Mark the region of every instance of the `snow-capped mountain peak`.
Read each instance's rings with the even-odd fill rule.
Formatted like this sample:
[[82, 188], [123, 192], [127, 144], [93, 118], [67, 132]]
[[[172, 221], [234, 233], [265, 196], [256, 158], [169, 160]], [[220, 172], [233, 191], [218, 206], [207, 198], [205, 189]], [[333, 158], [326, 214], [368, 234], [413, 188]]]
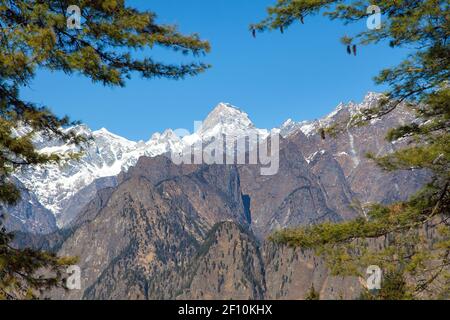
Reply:
[[102, 128], [98, 130], [92, 132], [92, 135], [97, 136], [106, 136], [110, 137], [114, 139], [116, 139], [125, 140], [130, 141], [122, 137], [111, 132], [105, 128]]
[[66, 131], [71, 131], [79, 135], [83, 135], [88, 136], [92, 134], [92, 130], [86, 125], [84, 124], [80, 124], [66, 129]]
[[102, 141], [106, 144], [108, 145], [112, 144], [117, 145], [120, 147], [135, 147], [136, 143], [136, 142], [132, 141], [120, 136], [113, 133], [112, 133], [105, 128], [100, 129], [92, 132], [92, 136], [95, 140], [99, 141], [98, 140]]
[[280, 126], [279, 131], [281, 135], [281, 136], [286, 137], [298, 131], [298, 130], [302, 130], [302, 127], [308, 122], [302, 121], [304, 122], [296, 122], [290, 118], [287, 120]]
[[305, 135], [309, 136], [315, 134], [320, 127], [325, 127], [336, 121], [348, 119], [353, 116], [358, 114], [362, 112], [362, 110], [375, 107], [383, 97], [383, 94], [372, 92], [368, 92], [361, 103], [357, 103], [350, 101], [347, 103], [340, 102], [333, 111], [323, 118], [319, 120], [298, 122], [300, 123], [287, 122], [281, 127], [289, 127], [293, 128], [300, 127], [300, 129]]
[[221, 132], [226, 134], [228, 133], [232, 134], [234, 130], [235, 131], [240, 131], [244, 130], [253, 129], [254, 125], [249, 118], [248, 114], [242, 111], [228, 103], [219, 103], [208, 115], [204, 121], [200, 130], [199, 133], [201, 135]]
[[178, 142], [181, 140], [180, 139], [172, 129], [166, 129], [162, 134], [158, 132], [153, 134], [151, 138], [148, 143], [166, 143], [170, 141], [174, 142]]

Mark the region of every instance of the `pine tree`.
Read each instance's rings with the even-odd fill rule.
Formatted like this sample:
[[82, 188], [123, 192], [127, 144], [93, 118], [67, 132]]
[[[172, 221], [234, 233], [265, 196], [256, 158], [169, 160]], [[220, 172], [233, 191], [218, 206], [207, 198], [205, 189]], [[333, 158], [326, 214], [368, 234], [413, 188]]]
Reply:
[[[449, 226], [450, 212], [450, 139], [449, 135], [450, 125], [450, 49], [448, 41], [450, 30], [450, 13], [448, 1], [438, 0], [402, 0], [396, 1], [384, 0], [362, 1], [283, 0], [268, 9], [268, 17], [260, 23], [250, 26], [251, 32], [285, 29], [298, 21], [307, 23], [308, 17], [321, 13], [332, 20], [340, 20], [347, 24], [366, 20], [374, 11], [368, 9], [370, 5], [377, 5], [383, 15], [380, 29], [365, 30], [351, 37], [346, 36], [341, 39], [349, 54], [356, 53], [356, 47], [387, 41], [391, 47], [409, 47], [413, 52], [398, 66], [381, 71], [375, 79], [376, 83], [389, 85], [390, 89], [379, 105], [349, 119], [354, 126], [365, 125], [371, 120], [389, 114], [401, 104], [415, 111], [420, 122], [410, 123], [390, 130], [387, 136], [388, 141], [403, 139], [409, 142], [408, 146], [393, 153], [380, 157], [367, 155], [385, 170], [428, 170], [432, 175], [432, 180], [417, 194], [407, 201], [386, 206], [373, 204], [367, 218], [362, 218], [337, 224], [325, 223], [319, 225], [280, 231], [271, 236], [274, 241], [304, 248], [313, 248], [328, 260], [331, 271], [335, 274], [347, 274], [364, 276], [365, 268], [370, 265], [380, 265], [386, 274], [396, 274], [398, 279], [403, 279], [400, 296], [410, 298], [449, 298], [450, 286], [450, 230]], [[331, 128], [322, 128], [321, 135], [331, 134], [331, 138], [343, 130], [344, 122]], [[386, 292], [384, 297], [393, 297]]]
[[[200, 61], [176, 65], [160, 62], [149, 57], [147, 51], [155, 47], [160, 47], [196, 58], [210, 51], [209, 43], [201, 40], [198, 35], [182, 35], [174, 26], [157, 24], [155, 13], [128, 7], [123, 0], [0, 0], [0, 7], [0, 181], [0, 204], [14, 205], [20, 198], [20, 192], [10, 180], [11, 173], [24, 166], [48, 164], [76, 158], [79, 154], [44, 154], [37, 151], [32, 142], [37, 132], [45, 138], [58, 139], [83, 146], [89, 140], [63, 128], [76, 124], [66, 117], [60, 118], [54, 115], [47, 106], [43, 106], [21, 99], [19, 89], [30, 84], [38, 69], [47, 69], [71, 74], [78, 73], [106, 86], [124, 86], [126, 81], [134, 73], [146, 78], [161, 78], [180, 79], [198, 74], [210, 67]], [[12, 235], [0, 224], [0, 299], [34, 298], [41, 290], [62, 285], [64, 267], [74, 262], [73, 258], [59, 258], [53, 254], [29, 249], [19, 250], [11, 246]], [[73, 14], [80, 10], [80, 21]]]

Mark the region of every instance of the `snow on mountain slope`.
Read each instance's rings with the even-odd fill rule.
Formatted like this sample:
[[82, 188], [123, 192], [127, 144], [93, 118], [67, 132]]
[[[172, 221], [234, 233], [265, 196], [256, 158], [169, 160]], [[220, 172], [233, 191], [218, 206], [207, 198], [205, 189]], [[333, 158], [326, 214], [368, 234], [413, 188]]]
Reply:
[[359, 113], [363, 110], [373, 107], [379, 100], [383, 95], [379, 93], [369, 92], [364, 98], [364, 100], [359, 104], [352, 102], [345, 104], [341, 102], [337, 106], [332, 112], [322, 119], [311, 121], [294, 122], [290, 119], [283, 124], [282, 128], [287, 129], [287, 135], [297, 130], [301, 130], [306, 136], [310, 136], [316, 134], [319, 128], [327, 126], [334, 122], [342, 116], [354, 115]]
[[[219, 103], [208, 115], [197, 132], [181, 138], [169, 129], [162, 133], [155, 133], [149, 141], [131, 141], [110, 132], [104, 128], [93, 132], [87, 126], [82, 125], [67, 129], [93, 138], [85, 148], [83, 157], [78, 161], [72, 161], [58, 166], [50, 165], [23, 169], [14, 175], [38, 199], [41, 204], [55, 215], [60, 227], [67, 222], [59, 216], [70, 202], [71, 198], [84, 188], [100, 178], [113, 177], [135, 165], [141, 156], [152, 157], [170, 152], [181, 152], [186, 146], [201, 140], [205, 142], [220, 134], [237, 137], [247, 135], [250, 131], [265, 139], [269, 134], [269, 130], [256, 128], [246, 113], [227, 103]], [[295, 122], [290, 119], [276, 130], [285, 137], [299, 130], [303, 131], [308, 137], [316, 132], [319, 126], [334, 120], [345, 109], [353, 113], [369, 106], [380, 96], [370, 92], [361, 104], [351, 103], [345, 107], [341, 103], [332, 114], [321, 120], [313, 121]], [[75, 146], [69, 146], [58, 140], [48, 140], [38, 136], [35, 140], [36, 147], [42, 152], [56, 152], [79, 151]]]
[[[181, 142], [168, 132], [154, 137], [146, 143], [130, 141], [111, 133], [104, 128], [94, 132], [84, 126], [71, 128], [93, 138], [85, 148], [84, 153], [80, 161], [71, 161], [58, 166], [50, 165], [24, 169], [17, 173], [16, 177], [31, 191], [35, 194], [41, 203], [58, 217], [58, 213], [62, 210], [67, 200], [83, 188], [99, 178], [119, 175], [122, 170], [126, 170], [137, 162], [138, 158], [144, 155], [153, 156], [166, 152], [175, 147]], [[41, 143], [40, 151], [44, 153], [57, 152], [78, 151], [78, 147], [63, 144], [55, 145], [53, 140], [46, 145]]]
[[[163, 133], [155, 133], [149, 141], [131, 141], [110, 132], [104, 128], [93, 132], [86, 126], [82, 125], [67, 129], [76, 131], [80, 134], [94, 138], [85, 147], [83, 155], [79, 161], [71, 161], [67, 163], [58, 165], [49, 165], [32, 168], [25, 168], [14, 175], [29, 190], [35, 195], [41, 204], [55, 214], [59, 227], [66, 222], [59, 219], [59, 215], [75, 194], [99, 178], [115, 176], [136, 164], [141, 156], [152, 157], [173, 151], [181, 151], [183, 147], [200, 139], [207, 140], [220, 134], [240, 136], [251, 130], [256, 130], [260, 135], [268, 136], [267, 130], [256, 129], [247, 114], [228, 104], [220, 103], [208, 116], [199, 131], [181, 139], [170, 128]], [[35, 143], [39, 150], [44, 153], [78, 151], [79, 147], [69, 146], [57, 140], [48, 141], [38, 136]]]

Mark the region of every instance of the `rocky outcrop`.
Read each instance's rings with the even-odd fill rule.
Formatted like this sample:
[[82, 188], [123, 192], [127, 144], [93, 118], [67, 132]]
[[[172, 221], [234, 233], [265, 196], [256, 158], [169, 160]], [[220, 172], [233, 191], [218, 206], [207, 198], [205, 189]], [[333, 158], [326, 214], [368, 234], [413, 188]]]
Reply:
[[[261, 176], [259, 166], [246, 165], [239, 167], [243, 192], [248, 197], [252, 219], [252, 229], [259, 238], [264, 238], [273, 231], [280, 228], [312, 224], [327, 221], [338, 221], [348, 217], [354, 217], [358, 215], [347, 204], [350, 200], [351, 193], [342, 174], [333, 178], [335, 186], [332, 191], [329, 182], [319, 180], [321, 175], [316, 175], [312, 167], [306, 161], [299, 145], [289, 139], [282, 142], [280, 153], [280, 167], [278, 173], [272, 176]], [[330, 166], [328, 163], [324, 163], [324, 167]], [[335, 168], [339, 174], [339, 168]]]

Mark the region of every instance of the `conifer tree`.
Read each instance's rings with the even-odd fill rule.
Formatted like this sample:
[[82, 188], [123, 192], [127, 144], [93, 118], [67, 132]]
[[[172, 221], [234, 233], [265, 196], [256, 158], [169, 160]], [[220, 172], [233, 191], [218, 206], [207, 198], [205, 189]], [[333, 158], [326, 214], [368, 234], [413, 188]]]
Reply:
[[[268, 11], [267, 19], [250, 27], [253, 34], [270, 30], [285, 30], [295, 23], [307, 23], [309, 17], [320, 14], [333, 20], [340, 20], [346, 24], [368, 20], [375, 11], [373, 5], [377, 5], [383, 15], [380, 28], [367, 29], [351, 37], [343, 37], [342, 42], [349, 54], [357, 52], [357, 47], [387, 41], [392, 48], [407, 47], [413, 51], [400, 65], [382, 71], [375, 79], [376, 83], [389, 85], [390, 89], [377, 106], [349, 119], [354, 126], [365, 125], [371, 120], [388, 114], [402, 104], [416, 112], [418, 121], [391, 129], [386, 137], [390, 141], [403, 139], [409, 142], [405, 148], [380, 157], [367, 155], [385, 170], [427, 170], [432, 176], [431, 181], [417, 194], [407, 201], [386, 206], [373, 204], [367, 217], [336, 224], [329, 223], [280, 231], [271, 236], [274, 241], [300, 247], [314, 249], [328, 260], [330, 269], [334, 274], [365, 275], [365, 269], [370, 265], [379, 265], [387, 275], [395, 275], [396, 282], [389, 278], [390, 282], [402, 285], [388, 285], [380, 297], [427, 298], [449, 298], [450, 288], [450, 230], [449, 226], [450, 212], [450, 91], [448, 79], [450, 79], [450, 49], [448, 41], [450, 30], [450, 13], [448, 0], [382, 0], [360, 1], [306, 0], [278, 0]], [[322, 128], [321, 134], [341, 134], [343, 123], [330, 128]]]
[[[209, 51], [211, 47], [196, 34], [183, 35], [174, 26], [157, 23], [156, 15], [149, 11], [140, 11], [126, 5], [124, 0], [0, 0], [0, 204], [14, 205], [20, 198], [20, 192], [10, 180], [12, 172], [24, 166], [48, 164], [75, 158], [78, 154], [44, 154], [37, 151], [33, 144], [33, 138], [38, 133], [45, 138], [62, 140], [68, 143], [83, 145], [88, 140], [65, 128], [76, 123], [65, 117], [61, 118], [54, 115], [47, 106], [41, 106], [21, 98], [19, 89], [30, 84], [39, 68], [86, 76], [94, 82], [109, 86], [124, 86], [126, 81], [134, 73], [148, 79], [153, 78], [180, 79], [198, 74], [210, 67], [196, 59]], [[12, 235], [0, 224], [0, 299], [34, 298], [39, 290], [62, 284], [62, 269], [74, 261], [69, 258], [59, 258], [53, 254], [29, 249], [19, 250], [11, 246]], [[164, 63], [150, 56], [154, 47], [159, 47], [186, 55], [190, 55], [193, 62], [178, 64]], [[39, 274], [44, 269], [48, 272]]]

